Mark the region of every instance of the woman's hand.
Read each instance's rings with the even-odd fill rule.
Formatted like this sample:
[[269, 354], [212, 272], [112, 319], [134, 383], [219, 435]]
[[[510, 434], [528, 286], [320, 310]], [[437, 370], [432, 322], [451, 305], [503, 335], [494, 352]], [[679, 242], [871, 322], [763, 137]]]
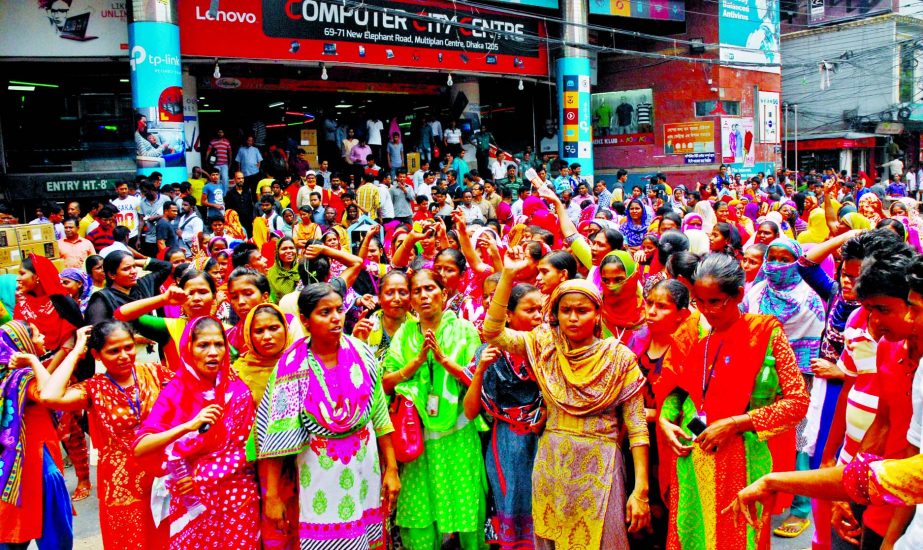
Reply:
[[353, 328], [352, 336], [366, 343], [368, 343], [369, 336], [374, 327], [374, 322], [368, 318], [363, 318], [356, 323]]
[[166, 292], [162, 297], [162, 298], [166, 305], [179, 306], [183, 304], [187, 301], [188, 297], [185, 291], [177, 286], [173, 285], [168, 288]]
[[738, 433], [736, 423], [730, 418], [726, 418], [717, 421], [707, 427], [696, 439], [696, 444], [703, 450], [707, 452], [717, 452], [725, 445], [731, 441]]
[[561, 203], [560, 198], [556, 194], [550, 183], [547, 183], [538, 187], [538, 191], [539, 197], [555, 205]]
[[671, 422], [661, 415], [658, 421], [658, 429], [670, 448], [677, 456], [684, 457], [689, 455], [693, 448], [691, 445], [685, 445], [680, 440], [688, 438], [681, 427]]
[[204, 424], [214, 425], [221, 417], [223, 410], [221, 406], [214, 404], [207, 406], [200, 410], [196, 417], [186, 423], [186, 431], [191, 432], [199, 430]]
[[194, 490], [194, 482], [191, 476], [186, 477], [175, 481], [167, 488], [173, 497], [180, 497], [193, 492]]
[[286, 516], [286, 508], [285, 504], [277, 494], [269, 494], [267, 493], [263, 500], [263, 512], [266, 518], [270, 520], [279, 532], [288, 532], [290, 529], [290, 524]]
[[451, 214], [453, 222], [455, 228], [459, 233], [467, 231], [467, 227], [465, 217], [463, 212], [458, 208], [454, 209]]
[[[764, 476], [740, 491], [735, 499], [728, 507], [721, 511], [721, 514], [732, 513], [734, 524], [736, 525], [741, 514], [749, 526], [753, 527], [758, 533], [764, 521], [770, 521], [770, 514], [776, 500], [776, 493], [769, 489]], [[757, 515], [756, 506], [759, 502], [763, 505], [762, 516]]]
[[635, 533], [640, 531], [650, 525], [650, 506], [647, 498], [632, 492], [629, 496], [626, 505], [626, 522], [628, 525], [628, 533]]
[[326, 253], [327, 249], [326, 245], [313, 244], [305, 247], [304, 257], [309, 260], [312, 260]]
[[388, 517], [391, 511], [395, 509], [397, 501], [401, 488], [401, 484], [396, 466], [385, 469], [382, 481], [381, 492], [381, 498], [384, 516]]
[[498, 359], [500, 355], [500, 349], [490, 344], [482, 351], [476, 370], [476, 374], [483, 374], [484, 371]]
[[20, 352], [12, 353], [9, 359], [8, 365], [10, 369], [15, 369], [27, 367], [30, 367], [35, 364], [41, 364], [36, 355]]
[[516, 246], [509, 249], [504, 259], [503, 269], [514, 275], [514, 276], [529, 266], [528, 260], [526, 259], [524, 250], [520, 246]]
[[633, 254], [633, 258], [636, 263], [642, 263], [646, 261], [647, 261], [647, 253], [643, 250], [638, 250]]
[[862, 526], [855, 517], [849, 504], [845, 502], [833, 502], [831, 510], [831, 523], [836, 533], [845, 541], [858, 546], [862, 531]]
[[828, 379], [841, 379], [845, 378], [845, 373], [835, 364], [827, 360], [819, 358], [811, 359], [810, 367], [814, 375], [819, 378]]
[[427, 330], [424, 339], [424, 350], [432, 351], [434, 361], [441, 364], [444, 364], [446, 359], [440, 347], [432, 330]]
[[360, 297], [356, 300], [355, 304], [360, 306], [369, 311], [376, 309], [378, 304], [377, 297], [371, 294], [365, 294]]

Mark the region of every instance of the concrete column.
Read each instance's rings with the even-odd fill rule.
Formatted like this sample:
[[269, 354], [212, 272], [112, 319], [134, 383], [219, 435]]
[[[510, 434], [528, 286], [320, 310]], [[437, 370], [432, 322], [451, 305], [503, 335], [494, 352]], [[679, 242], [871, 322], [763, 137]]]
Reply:
[[131, 74], [132, 104], [135, 115], [135, 134], [137, 171], [139, 175], [148, 175], [155, 170], [163, 174], [163, 184], [184, 181], [188, 176], [186, 169], [186, 139], [184, 129], [183, 78], [180, 57], [180, 44], [176, 0], [134, 0], [130, 5], [128, 30]]
[[590, 108], [590, 95], [591, 65], [586, 51], [571, 44], [588, 44], [588, 9], [587, 0], [570, 0], [562, 3], [562, 15], [565, 20], [563, 38], [567, 44], [564, 49], [564, 56], [556, 61], [556, 78], [559, 109], [559, 145], [560, 157], [569, 164], [580, 163], [582, 170], [582, 176], [592, 181], [594, 172], [592, 142], [592, 114]]

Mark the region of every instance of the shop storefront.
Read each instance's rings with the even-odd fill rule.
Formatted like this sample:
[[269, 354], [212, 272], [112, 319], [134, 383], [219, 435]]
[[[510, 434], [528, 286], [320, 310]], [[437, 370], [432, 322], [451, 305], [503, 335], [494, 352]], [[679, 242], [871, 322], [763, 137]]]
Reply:
[[821, 172], [828, 168], [833, 168], [838, 172], [844, 170], [850, 175], [854, 175], [861, 171], [866, 172], [871, 178], [876, 178], [876, 166], [881, 164], [878, 151], [884, 147], [885, 136], [855, 132], [838, 132], [825, 134], [811, 134], [799, 137], [797, 144], [793, 138], [786, 142], [788, 169], [797, 169], [807, 172], [814, 170]]
[[[136, 47], [145, 40], [137, 23], [131, 41], [125, 3], [102, 0], [75, 0], [41, 4], [17, 2], [5, 8], [0, 45], [0, 68], [8, 77], [0, 108], [2, 183], [7, 197], [18, 202], [109, 194], [100, 186], [141, 173], [181, 166], [186, 171], [201, 163], [201, 154], [217, 128], [227, 129], [230, 138], [241, 140], [255, 129], [264, 130], [267, 142], [298, 141], [302, 127], [316, 127], [324, 115], [364, 130], [366, 119], [381, 116], [386, 127], [392, 121], [410, 139], [426, 115], [459, 120], [464, 131], [476, 131], [483, 118], [490, 120], [493, 134], [513, 151], [542, 139], [535, 120], [554, 118], [548, 90], [549, 66], [545, 24], [538, 18], [517, 17], [503, 12], [432, 1], [334, 1], [262, 2], [223, 0], [215, 12], [209, 0], [178, 1], [166, 18], [179, 30], [179, 58], [157, 48]], [[151, 92], [151, 98], [132, 97], [133, 82], [144, 71], [177, 80]], [[168, 153], [142, 156], [138, 135]], [[179, 122], [182, 132], [171, 130]]]

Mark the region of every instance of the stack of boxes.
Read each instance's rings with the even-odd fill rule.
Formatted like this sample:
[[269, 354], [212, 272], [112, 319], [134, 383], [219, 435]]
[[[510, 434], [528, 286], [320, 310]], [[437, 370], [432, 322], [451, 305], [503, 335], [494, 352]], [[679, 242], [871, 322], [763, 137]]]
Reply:
[[319, 166], [318, 158], [319, 156], [319, 152], [316, 129], [302, 129], [301, 131], [299, 148], [304, 150], [306, 153], [306, 158], [312, 168]]
[[0, 273], [18, 273], [19, 267], [23, 259], [28, 258], [32, 253], [51, 259], [60, 272], [63, 267], [63, 262], [60, 258], [59, 249], [52, 224], [47, 223], [43, 224], [25, 224], [0, 226]]

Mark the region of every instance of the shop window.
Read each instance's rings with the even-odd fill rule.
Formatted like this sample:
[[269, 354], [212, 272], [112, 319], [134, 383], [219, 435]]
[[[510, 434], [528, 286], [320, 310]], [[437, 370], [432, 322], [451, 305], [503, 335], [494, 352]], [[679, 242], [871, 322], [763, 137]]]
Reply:
[[707, 101], [699, 101], [695, 102], [695, 117], [722, 116], [740, 116], [740, 102], [736, 101], [720, 101], [720, 109], [718, 100], [709, 100]]

